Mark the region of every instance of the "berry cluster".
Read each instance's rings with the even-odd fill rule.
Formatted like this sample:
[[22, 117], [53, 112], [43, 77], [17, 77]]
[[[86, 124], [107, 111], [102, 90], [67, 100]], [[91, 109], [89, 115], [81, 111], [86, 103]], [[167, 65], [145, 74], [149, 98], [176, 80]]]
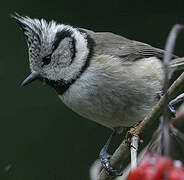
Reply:
[[147, 153], [144, 157], [142, 161], [137, 168], [131, 171], [129, 175], [128, 180], [171, 180], [184, 180], [184, 167], [183, 167], [181, 162], [179, 161], [172, 161], [170, 158], [150, 153]]

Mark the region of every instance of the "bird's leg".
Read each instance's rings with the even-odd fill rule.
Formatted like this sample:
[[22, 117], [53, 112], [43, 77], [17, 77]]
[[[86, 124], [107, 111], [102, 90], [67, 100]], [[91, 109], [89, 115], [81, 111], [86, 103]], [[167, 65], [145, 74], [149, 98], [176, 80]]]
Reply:
[[111, 157], [111, 156], [107, 151], [108, 149], [113, 136], [117, 133], [114, 130], [113, 132], [107, 141], [104, 146], [101, 150], [99, 155], [101, 162], [102, 166], [106, 171], [109, 175], [113, 176], [117, 177], [115, 176], [120, 176], [122, 175], [121, 170], [122, 169], [113, 169], [110, 164], [110, 161], [109, 161]]
[[[173, 107], [172, 103], [169, 103], [168, 107], [169, 111], [174, 118], [176, 114], [176, 112], [174, 106]], [[164, 92], [161, 91], [157, 92], [157, 96], [159, 100], [160, 99], [163, 97], [163, 93]]]

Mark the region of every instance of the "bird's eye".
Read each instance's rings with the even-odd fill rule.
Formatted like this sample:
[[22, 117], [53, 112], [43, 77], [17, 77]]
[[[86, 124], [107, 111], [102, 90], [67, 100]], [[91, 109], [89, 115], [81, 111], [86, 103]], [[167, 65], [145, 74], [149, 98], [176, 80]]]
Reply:
[[46, 56], [43, 58], [42, 59], [43, 64], [42, 67], [45, 65], [48, 65], [51, 61], [51, 55], [47, 55], [49, 56]]

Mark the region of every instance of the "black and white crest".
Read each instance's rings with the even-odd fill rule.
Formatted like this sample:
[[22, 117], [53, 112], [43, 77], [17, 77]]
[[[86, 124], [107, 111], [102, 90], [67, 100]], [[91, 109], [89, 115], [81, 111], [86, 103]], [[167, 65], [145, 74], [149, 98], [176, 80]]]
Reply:
[[23, 31], [27, 41], [28, 47], [31, 48], [30, 46], [39, 47], [41, 43], [41, 38], [40, 40], [41, 34], [41, 27], [42, 27], [40, 23], [41, 23], [40, 21], [32, 19], [26, 16], [26, 17], [21, 16], [17, 14], [14, 16], [12, 16], [17, 22], [20, 26], [21, 30]]
[[70, 85], [76, 81], [89, 65], [89, 61], [92, 54], [94, 43], [90, 36], [86, 32], [73, 27], [69, 25], [62, 24], [58, 24], [54, 21], [47, 22], [47, 21], [43, 19], [39, 20], [30, 18], [26, 16], [24, 17], [17, 14], [13, 18], [17, 21], [25, 35], [27, 42], [29, 50], [29, 54], [30, 68], [32, 72], [38, 72], [41, 78], [58, 91], [65, 89], [69, 88]]
[[52, 42], [55, 37], [54, 37], [57, 32], [58, 26], [55, 21], [53, 21], [47, 22], [46, 20], [42, 19], [41, 20], [37, 19], [33, 19], [27, 16], [20, 16], [20, 15], [16, 13], [16, 14], [12, 16], [20, 26], [20, 27], [24, 34], [26, 38], [30, 56], [36, 57], [38, 56], [40, 52], [42, 47], [45, 46], [46, 42], [48, 44], [52, 43]]

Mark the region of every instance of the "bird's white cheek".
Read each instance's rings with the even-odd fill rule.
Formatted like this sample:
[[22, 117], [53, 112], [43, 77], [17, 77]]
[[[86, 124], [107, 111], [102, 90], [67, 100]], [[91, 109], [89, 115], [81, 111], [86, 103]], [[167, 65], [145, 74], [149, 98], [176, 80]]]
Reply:
[[47, 66], [49, 67], [44, 67], [41, 72], [42, 77], [46, 78], [50, 80], [57, 80], [61, 79], [59, 76], [59, 68], [55, 68], [52, 66]]

